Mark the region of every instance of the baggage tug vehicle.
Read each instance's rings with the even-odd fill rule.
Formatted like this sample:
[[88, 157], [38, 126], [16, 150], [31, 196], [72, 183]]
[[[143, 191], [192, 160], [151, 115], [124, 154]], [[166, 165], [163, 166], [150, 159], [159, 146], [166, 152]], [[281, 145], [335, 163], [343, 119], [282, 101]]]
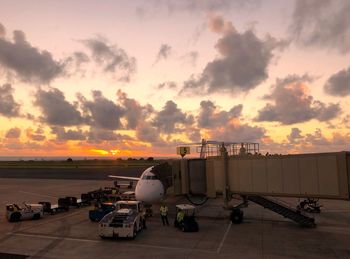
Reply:
[[100, 222], [98, 231], [101, 238], [120, 238], [118, 237], [134, 238], [138, 235], [136, 234], [141, 231], [144, 225], [145, 221], [145, 217], [144, 213], [141, 208], [141, 201], [120, 201], [116, 203], [116, 210], [104, 216]]

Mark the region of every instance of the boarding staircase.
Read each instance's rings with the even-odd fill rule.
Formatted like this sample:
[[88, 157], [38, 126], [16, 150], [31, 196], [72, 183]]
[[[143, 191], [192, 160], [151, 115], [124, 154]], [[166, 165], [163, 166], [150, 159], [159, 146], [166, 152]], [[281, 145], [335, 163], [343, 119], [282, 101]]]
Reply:
[[316, 225], [314, 219], [291, 207], [282, 203], [282, 202], [265, 197], [257, 195], [250, 195], [245, 198], [250, 201], [262, 206], [263, 207], [294, 221], [300, 225], [306, 227], [315, 227]]

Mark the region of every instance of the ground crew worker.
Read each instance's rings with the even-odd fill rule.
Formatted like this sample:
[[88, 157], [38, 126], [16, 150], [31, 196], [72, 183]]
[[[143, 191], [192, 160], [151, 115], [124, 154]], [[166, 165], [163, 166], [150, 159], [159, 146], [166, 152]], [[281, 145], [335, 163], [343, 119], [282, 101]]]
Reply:
[[168, 212], [168, 207], [166, 205], [162, 204], [160, 208], [160, 213], [163, 225], [164, 227], [166, 223], [167, 226], [169, 226], [168, 217], [167, 218]]
[[246, 153], [246, 148], [245, 148], [243, 143], [241, 143], [241, 147], [239, 151], [240, 156], [241, 155], [245, 155]]
[[184, 219], [185, 215], [184, 211], [183, 210], [179, 210], [178, 214], [177, 215], [177, 221], [178, 223], [182, 223]]

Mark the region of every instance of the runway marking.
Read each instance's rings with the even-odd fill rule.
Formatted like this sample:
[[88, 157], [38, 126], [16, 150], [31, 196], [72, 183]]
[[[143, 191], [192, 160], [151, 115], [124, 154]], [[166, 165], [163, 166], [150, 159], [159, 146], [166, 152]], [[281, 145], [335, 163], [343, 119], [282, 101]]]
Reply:
[[219, 254], [221, 250], [225, 240], [232, 225], [232, 224], [231, 220], [227, 228], [221, 241], [218, 248], [217, 249], [216, 253], [217, 253]]
[[64, 218], [59, 224], [56, 234], [62, 238], [60, 238], [52, 240], [49, 244], [38, 251], [33, 255], [33, 258], [41, 258], [45, 257], [46, 254], [55, 248], [61, 243], [64, 241], [64, 237], [68, 235], [69, 235], [71, 226], [70, 227], [67, 223], [66, 225], [66, 221]]
[[35, 196], [44, 197], [57, 198], [59, 197], [48, 195], [44, 195], [36, 193], [29, 192], [23, 191], [19, 191], [20, 193], [29, 194]]
[[[39, 238], [57, 240], [69, 241], [73, 241], [91, 243], [106, 243], [109, 241], [87, 239], [79, 238], [62, 237], [45, 235], [37, 234], [14, 233], [13, 233], [9, 235], [15, 236], [19, 236], [33, 238]], [[137, 244], [136, 243], [130, 244], [122, 243], [122, 246], [136, 247], [149, 248], [172, 250], [185, 251], [194, 251], [206, 253], [211, 253], [209, 254], [215, 253], [215, 251], [196, 249], [181, 247], [177, 247], [161, 246], [157, 245]]]
[[33, 234], [15, 233], [9, 233], [9, 235], [17, 236], [28, 237], [33, 237], [46, 239], [59, 240], [75, 241], [86, 242], [95, 243], [99, 243], [102, 241], [96, 240], [85, 239], [75, 238], [63, 237], [53, 236], [37, 234]]

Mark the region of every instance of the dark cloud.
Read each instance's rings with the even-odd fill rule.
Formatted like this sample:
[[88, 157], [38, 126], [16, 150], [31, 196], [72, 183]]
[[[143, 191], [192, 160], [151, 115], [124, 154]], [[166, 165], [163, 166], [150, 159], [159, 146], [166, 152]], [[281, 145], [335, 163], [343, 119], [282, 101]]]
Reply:
[[98, 64], [102, 67], [103, 71], [107, 73], [111, 73], [115, 78], [121, 81], [130, 81], [131, 77], [136, 71], [136, 59], [128, 55], [125, 50], [120, 48], [115, 45], [109, 45], [106, 40], [99, 37], [99, 38], [83, 40], [83, 44], [89, 48], [92, 54], [92, 59]]
[[2, 26], [4, 25], [0, 23], [0, 38], [4, 37], [6, 34], [6, 30], [4, 26]]
[[313, 80], [308, 76], [299, 77], [295, 75], [291, 75], [283, 79], [277, 79], [271, 94], [265, 97], [265, 99], [272, 101], [258, 112], [258, 116], [254, 119], [257, 121], [277, 121], [283, 124], [293, 124], [308, 121], [312, 119], [316, 119], [320, 121], [327, 121], [338, 116], [341, 110], [339, 104], [326, 104], [320, 101], [314, 100], [312, 96], [308, 92], [308, 88], [305, 83]]
[[64, 127], [58, 127], [54, 126], [56, 127], [51, 127], [51, 133], [56, 135], [56, 140], [60, 141], [73, 140], [85, 140], [86, 138], [86, 134], [80, 129], [73, 130], [71, 129], [66, 130]]
[[166, 88], [171, 89], [175, 89], [177, 88], [177, 84], [175, 82], [171, 81], [167, 81], [167, 82], [160, 83], [157, 87], [158, 89], [162, 89]]
[[64, 94], [59, 90], [55, 88], [51, 88], [50, 90], [46, 91], [40, 89], [36, 92], [35, 96], [35, 100], [34, 104], [40, 108], [43, 116], [41, 118], [42, 121], [46, 123], [51, 125], [62, 126], [69, 126], [78, 125], [83, 123], [83, 119], [80, 112], [78, 111], [76, 106], [68, 102], [65, 98]]
[[165, 142], [161, 139], [160, 135], [159, 130], [150, 124], [146, 122], [144, 122], [138, 126], [135, 133], [138, 140], [145, 142], [148, 142], [154, 144], [161, 143]]
[[306, 46], [315, 46], [323, 48], [336, 49], [342, 53], [348, 53], [350, 50], [350, 26], [349, 28], [350, 20], [350, 1], [346, 0], [298, 0], [296, 3], [290, 28], [291, 33], [293, 38], [299, 43]]
[[139, 6], [136, 8], [136, 12], [140, 17], [144, 17], [148, 14], [153, 16], [163, 10], [170, 14], [178, 12], [187, 12], [193, 15], [193, 13], [212, 12], [225, 12], [232, 9], [242, 10], [243, 9], [251, 10], [255, 8], [260, 5], [260, 0], [234, 0], [236, 1], [228, 0], [218, 0], [214, 1], [210, 0], [169, 0], [163, 1], [154, 0], [150, 1], [147, 1], [147, 5], [143, 6]]
[[341, 125], [345, 126], [346, 128], [350, 129], [350, 115], [348, 114], [346, 115], [345, 115], [341, 122]]
[[188, 63], [194, 67], [196, 66], [198, 58], [199, 58], [199, 53], [196, 51], [192, 51], [188, 53], [182, 57], [183, 60], [187, 63]]
[[172, 51], [172, 47], [170, 45], [166, 44], [162, 44], [160, 47], [160, 48], [157, 54], [155, 63], [157, 63], [161, 60], [165, 60], [170, 56]]
[[230, 123], [209, 131], [210, 139], [217, 140], [217, 141], [238, 142], [261, 142], [261, 140], [265, 135], [265, 129], [261, 127], [253, 126], [247, 125], [249, 124]]
[[87, 71], [87, 66], [90, 62], [90, 60], [89, 56], [85, 53], [80, 51], [76, 51], [71, 54], [72, 55], [67, 58], [66, 59], [66, 75], [70, 77], [71, 76], [78, 76], [85, 77]]
[[123, 115], [127, 122], [126, 128], [129, 129], [135, 129], [138, 125], [141, 122], [150, 117], [154, 110], [152, 106], [148, 104], [144, 106], [142, 106], [139, 102], [134, 99], [130, 98], [128, 98], [126, 93], [125, 93], [120, 90], [119, 89], [117, 93], [118, 99], [124, 110], [124, 111]]
[[0, 87], [0, 115], [2, 115], [9, 118], [13, 117], [17, 117], [20, 116], [20, 104], [16, 103], [13, 96], [13, 92], [14, 90], [10, 84], [5, 84], [1, 86]]
[[298, 143], [301, 139], [302, 141], [303, 136], [301, 134], [301, 130], [298, 128], [292, 128], [291, 131], [291, 133], [287, 136], [287, 140], [288, 139], [290, 143], [295, 144], [293, 143]]
[[325, 92], [331, 95], [336, 96], [343, 97], [349, 95], [350, 95], [350, 67], [348, 68], [340, 71], [331, 76], [327, 81], [324, 87]]
[[88, 138], [89, 142], [92, 142], [99, 143], [103, 141], [114, 141], [121, 142], [127, 140], [132, 140], [132, 138], [126, 135], [123, 135], [116, 133], [112, 130], [108, 130], [93, 128], [91, 127], [89, 132], [88, 133]]
[[305, 138], [304, 136], [304, 141], [308, 144], [310, 144], [316, 146], [320, 146], [327, 145], [329, 144], [329, 140], [323, 136], [322, 131], [322, 130], [318, 128], [318, 129], [315, 130], [314, 134], [306, 134]]
[[[350, 139], [350, 135], [348, 134], [333, 133], [330, 137], [325, 137], [321, 129], [317, 128], [313, 133], [308, 133], [302, 136], [299, 131], [295, 139], [291, 138], [287, 135], [288, 142], [283, 145], [285, 150], [291, 150], [295, 152], [301, 153], [318, 152], [328, 152], [337, 151], [337, 152], [341, 151], [348, 150], [349, 146], [348, 144]], [[291, 136], [293, 133], [291, 131]]]
[[198, 126], [201, 128], [212, 128], [225, 125], [232, 119], [234, 118], [238, 118], [241, 114], [242, 108], [243, 110], [243, 105], [241, 104], [232, 107], [230, 111], [220, 111], [218, 107], [212, 102], [210, 101], [201, 101], [200, 106], [200, 111], [198, 117]]
[[13, 32], [13, 42], [10, 41], [3, 37], [0, 37], [0, 65], [5, 68], [8, 73], [15, 73], [18, 77], [20, 79], [26, 82], [39, 83], [48, 83], [64, 72], [64, 64], [53, 59], [52, 54], [45, 50], [40, 50], [32, 46], [26, 39], [24, 32], [18, 30]]
[[83, 52], [81, 52], [77, 51], [79, 52], [74, 52], [73, 55], [74, 58], [79, 66], [80, 65], [83, 63], [88, 63], [90, 60], [88, 56], [88, 55]]
[[21, 133], [21, 132], [20, 128], [16, 127], [14, 128], [12, 128], [7, 131], [5, 135], [5, 138], [18, 139], [20, 137]]
[[124, 109], [120, 106], [109, 100], [103, 96], [101, 91], [92, 91], [93, 100], [91, 101], [87, 100], [86, 98], [81, 95], [78, 96], [79, 99], [85, 114], [84, 114], [88, 122], [88, 124], [93, 126], [97, 128], [113, 130], [122, 128], [122, 124], [120, 120], [124, 114]]
[[208, 63], [202, 72], [199, 76], [192, 76], [189, 80], [185, 81], [181, 92], [188, 91], [195, 94], [204, 94], [218, 92], [225, 92], [234, 93], [247, 92], [255, 87], [265, 80], [268, 76], [268, 67], [273, 57], [273, 51], [277, 49], [282, 49], [288, 44], [283, 41], [279, 41], [269, 35], [264, 39], [259, 39], [253, 30], [248, 30], [242, 33], [237, 31], [230, 22], [226, 22], [221, 16], [210, 16], [209, 26], [213, 31], [221, 34], [223, 36], [217, 41], [216, 48], [221, 56]]
[[162, 110], [157, 113], [153, 121], [153, 126], [154, 126], [159, 129], [159, 131], [170, 134], [180, 130], [180, 126], [183, 125], [190, 125], [194, 123], [194, 119], [192, 115], [187, 114], [177, 107], [177, 104], [172, 101], [167, 101], [165, 105]]
[[200, 130], [196, 128], [192, 129], [188, 134], [188, 137], [190, 141], [195, 142], [200, 142], [202, 138]]
[[26, 135], [28, 139], [35, 141], [42, 141], [46, 139], [45, 133], [42, 127], [38, 127], [35, 131], [31, 128], [26, 129]]

